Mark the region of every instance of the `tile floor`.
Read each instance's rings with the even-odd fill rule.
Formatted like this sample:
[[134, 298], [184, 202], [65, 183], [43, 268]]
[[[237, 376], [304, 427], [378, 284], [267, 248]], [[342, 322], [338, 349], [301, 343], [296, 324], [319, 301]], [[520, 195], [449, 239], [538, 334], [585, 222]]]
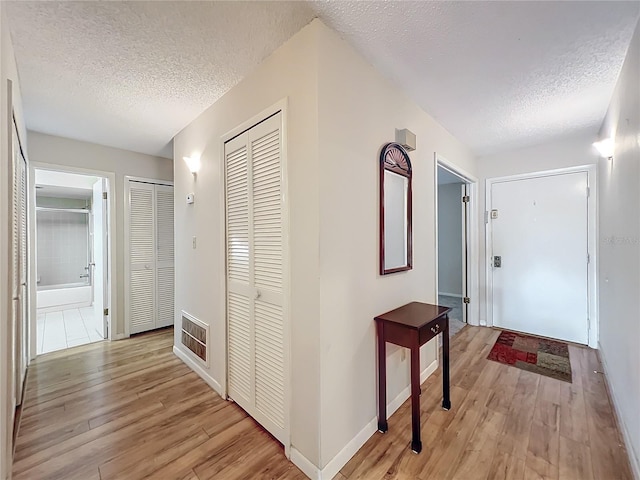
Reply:
[[37, 319], [37, 354], [41, 354], [99, 341], [103, 340], [96, 330], [94, 324], [93, 307], [78, 308], [44, 313], [39, 311]]

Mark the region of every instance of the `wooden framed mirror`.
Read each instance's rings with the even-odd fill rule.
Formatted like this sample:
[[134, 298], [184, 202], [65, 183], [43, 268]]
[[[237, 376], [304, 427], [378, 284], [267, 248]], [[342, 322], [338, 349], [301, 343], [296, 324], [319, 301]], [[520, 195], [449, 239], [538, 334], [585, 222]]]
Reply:
[[380, 274], [384, 275], [412, 269], [412, 168], [408, 154], [402, 146], [396, 143], [388, 143], [382, 147], [380, 155], [379, 201], [380, 227], [379, 249], [380, 255]]

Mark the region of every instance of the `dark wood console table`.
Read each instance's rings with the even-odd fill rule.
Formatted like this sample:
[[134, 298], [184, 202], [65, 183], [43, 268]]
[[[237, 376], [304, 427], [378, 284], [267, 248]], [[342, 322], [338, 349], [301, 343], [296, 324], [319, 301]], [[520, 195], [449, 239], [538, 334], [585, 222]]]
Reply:
[[388, 430], [386, 407], [386, 342], [409, 348], [411, 352], [411, 391], [412, 413], [412, 437], [411, 450], [420, 454], [422, 447], [420, 432], [420, 364], [419, 351], [420, 347], [440, 333], [443, 333], [442, 360], [443, 394], [442, 406], [446, 411], [451, 408], [450, 395], [449, 372], [449, 335], [448, 314], [452, 308], [416, 302], [412, 302], [394, 310], [375, 317], [377, 325], [378, 353], [378, 430], [383, 433]]

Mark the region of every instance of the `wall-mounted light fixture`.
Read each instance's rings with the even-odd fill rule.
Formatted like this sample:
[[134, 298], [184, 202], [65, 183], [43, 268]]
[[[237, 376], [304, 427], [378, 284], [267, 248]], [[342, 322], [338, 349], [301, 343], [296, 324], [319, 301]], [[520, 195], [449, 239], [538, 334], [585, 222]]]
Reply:
[[199, 154], [192, 154], [191, 156], [187, 157], [188, 156], [183, 157], [183, 159], [186, 163], [188, 167], [190, 172], [195, 176], [196, 176], [200, 168], [201, 163]]
[[593, 147], [595, 147], [601, 157], [611, 160], [613, 159], [614, 151], [614, 140], [611, 138], [606, 138], [602, 140], [594, 143], [593, 142]]

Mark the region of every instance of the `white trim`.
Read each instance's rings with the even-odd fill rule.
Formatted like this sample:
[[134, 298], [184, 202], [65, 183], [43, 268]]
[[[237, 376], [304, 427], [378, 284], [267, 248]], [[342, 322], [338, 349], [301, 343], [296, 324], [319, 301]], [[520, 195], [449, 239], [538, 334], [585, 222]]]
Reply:
[[[0, 122], [4, 126], [10, 127], [4, 132], [7, 136], [7, 149], [4, 154], [0, 152], [0, 190], [3, 207], [0, 213], [2, 220], [0, 228], [0, 244], [7, 249], [3, 251], [3, 257], [1, 261], [2, 273], [0, 297], [0, 307], [2, 307], [0, 326], [0, 479], [10, 478], [12, 459], [12, 432], [14, 423], [15, 407], [12, 392], [16, 391], [13, 387], [12, 380], [15, 376], [12, 369], [13, 359], [11, 344], [14, 340], [10, 325], [11, 313], [13, 302], [12, 282], [10, 278], [11, 269], [9, 253], [12, 249], [12, 213], [10, 208], [11, 202], [11, 169], [13, 154], [12, 140], [13, 136], [12, 110], [12, 80], [6, 79], [7, 111], [4, 111], [6, 123]], [[4, 80], [1, 87], [5, 88]], [[6, 154], [7, 161], [4, 160]]]
[[[331, 459], [322, 470], [317, 467], [292, 446], [291, 451], [291, 461], [306, 474], [309, 478], [319, 480], [332, 480], [338, 473], [367, 441], [377, 432], [378, 419], [375, 417], [364, 426], [342, 450]], [[411, 391], [410, 386], [406, 386], [387, 406], [387, 417], [391, 416], [409, 399]], [[438, 361], [435, 360], [421, 372], [420, 379], [421, 385], [438, 367]]]
[[445, 158], [436, 152], [434, 156], [434, 234], [435, 256], [435, 298], [437, 304], [438, 292], [438, 168], [440, 167], [461, 178], [461, 182], [468, 184], [469, 206], [469, 216], [467, 220], [467, 239], [469, 251], [468, 268], [467, 272], [468, 288], [467, 294], [470, 298], [471, 302], [468, 307], [468, 313], [467, 324], [476, 326], [480, 325], [480, 300], [478, 263], [479, 265], [478, 224], [478, 179]]
[[285, 97], [221, 136], [220, 141], [220, 175], [222, 186], [220, 194], [221, 200], [219, 204], [222, 226], [220, 234], [220, 264], [225, 266], [219, 272], [221, 283], [224, 287], [225, 302], [220, 302], [220, 313], [225, 323], [225, 332], [223, 350], [224, 385], [223, 398], [228, 398], [228, 367], [227, 363], [228, 351], [228, 330], [226, 300], [227, 296], [226, 213], [226, 176], [225, 143], [258, 124], [279, 113], [281, 117], [280, 129], [281, 133], [281, 186], [283, 194], [282, 224], [283, 242], [283, 312], [284, 334], [284, 379], [285, 385], [284, 406], [285, 422], [283, 438], [283, 443], [286, 457], [290, 458], [292, 454], [291, 432], [292, 388], [291, 349], [290, 344], [292, 326], [290, 321], [291, 301], [291, 277], [289, 255], [289, 216], [290, 212], [288, 182], [288, 97]]
[[[115, 340], [116, 315], [118, 310], [117, 286], [117, 245], [116, 198], [115, 194], [116, 188], [116, 172], [111, 172], [54, 164], [34, 162], [29, 162], [29, 179], [30, 193], [32, 202], [29, 208], [29, 214], [31, 219], [28, 237], [35, 239], [30, 244], [29, 258], [30, 262], [30, 278], [37, 279], [37, 261], [35, 209], [35, 170], [45, 170], [86, 175], [108, 179], [107, 193], [108, 199], [108, 230], [107, 234], [108, 242], [108, 262], [107, 273], [110, 293], [108, 303], [109, 313], [107, 321], [108, 325], [108, 340]], [[30, 332], [35, 333], [37, 328], [37, 286], [35, 282], [31, 281], [29, 286], [30, 290], [30, 303], [31, 325]], [[37, 341], [36, 335], [32, 334], [30, 340], [32, 352], [37, 352], [36, 345]]]
[[174, 181], [155, 179], [153, 178], [124, 175], [124, 180], [133, 181], [152, 184], [170, 186], [174, 186]]
[[[129, 317], [130, 305], [130, 279], [129, 244], [130, 224], [129, 220], [130, 206], [129, 196], [130, 194], [131, 182], [140, 182], [148, 184], [169, 186], [174, 187], [173, 181], [125, 175], [123, 178], [123, 189], [124, 193], [123, 204], [123, 216], [124, 234], [123, 238], [124, 282], [124, 338], [130, 337], [131, 333], [131, 325]], [[155, 230], [155, 224], [156, 220], [154, 217], [154, 235], [156, 235]], [[154, 309], [157, 308], [157, 302], [155, 302]], [[153, 200], [155, 203], [155, 194]], [[175, 254], [174, 256], [174, 265], [175, 263]], [[175, 307], [174, 309], [174, 317], [175, 315]], [[174, 318], [174, 326], [175, 324], [175, 316]]]
[[584, 165], [544, 171], [490, 178], [486, 179], [485, 190], [485, 203], [486, 207], [485, 216], [485, 270], [486, 288], [485, 292], [486, 314], [486, 322], [488, 326], [493, 326], [493, 270], [491, 266], [492, 239], [492, 223], [486, 218], [491, 208], [491, 192], [493, 184], [536, 178], [574, 173], [587, 173], [587, 184], [589, 189], [588, 204], [588, 238], [587, 247], [590, 257], [587, 274], [588, 286], [588, 318], [589, 322], [588, 347], [597, 348], [599, 336], [597, 267], [598, 258], [597, 237], [598, 233], [597, 216], [597, 165]]
[[[378, 428], [377, 423], [377, 418], [373, 418], [343, 449], [320, 471], [320, 480], [333, 479], [337, 474], [369, 439], [376, 433]], [[400, 405], [405, 402], [403, 400]]]
[[[392, 416], [403, 403], [410, 397], [411, 393], [410, 385], [408, 385], [387, 405], [387, 417]], [[431, 374], [437, 370], [439, 364], [438, 360], [435, 360], [430, 364], [421, 372], [420, 379], [421, 386]], [[375, 420], [377, 421], [377, 417]]]
[[112, 341], [116, 341], [126, 339], [130, 337], [130, 335], [123, 333], [116, 333], [118, 334], [114, 334], [111, 339]]
[[636, 480], [640, 480], [640, 458], [637, 457], [634, 448], [631, 435], [626, 424], [622, 421], [622, 417], [619, 400], [614, 389], [609, 381], [609, 371], [603, 350], [599, 342], [598, 344], [598, 352], [603, 368], [605, 381], [612, 401], [617, 422], [622, 432], [623, 437], [634, 477]]
[[214, 379], [207, 373], [200, 363], [196, 363], [192, 358], [175, 345], [173, 347], [173, 353], [188, 366], [206, 383], [222, 397], [225, 398], [222, 391], [222, 386]]
[[294, 447], [292, 445], [290, 448], [290, 458], [291, 462], [299, 468], [306, 476], [312, 480], [322, 480], [322, 475], [320, 469], [316, 466]]

